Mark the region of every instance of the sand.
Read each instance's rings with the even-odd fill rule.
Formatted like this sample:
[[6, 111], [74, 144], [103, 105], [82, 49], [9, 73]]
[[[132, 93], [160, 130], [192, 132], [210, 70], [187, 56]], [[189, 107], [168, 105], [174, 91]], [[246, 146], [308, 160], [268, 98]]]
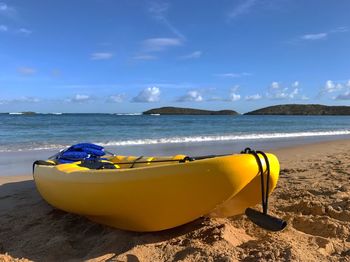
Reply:
[[152, 233], [138, 233], [119, 230], [96, 224], [82, 217], [54, 209], [43, 201], [38, 194], [30, 176], [14, 177], [0, 177], [0, 261], [25, 261], [29, 260], [40, 261], [80, 261], [84, 260], [97, 261], [258, 261], [350, 261], [350, 140], [342, 140], [280, 149], [271, 151], [279, 157], [281, 164], [281, 173], [279, 183], [270, 200], [269, 212], [288, 221], [288, 226], [284, 231], [276, 233], [264, 231], [253, 224], [243, 215], [230, 218], [218, 219], [201, 218], [193, 222], [174, 229]]

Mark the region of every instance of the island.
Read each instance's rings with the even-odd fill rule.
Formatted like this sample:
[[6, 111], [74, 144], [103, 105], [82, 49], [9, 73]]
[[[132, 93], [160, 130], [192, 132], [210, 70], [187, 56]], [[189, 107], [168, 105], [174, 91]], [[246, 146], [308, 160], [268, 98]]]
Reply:
[[237, 115], [239, 114], [235, 111], [231, 110], [222, 110], [216, 111], [197, 109], [189, 108], [169, 107], [163, 107], [159, 108], [151, 109], [142, 113], [145, 115]]
[[317, 104], [286, 104], [280, 105], [271, 106], [260, 109], [246, 113], [244, 115], [350, 115], [350, 106], [329, 106]]

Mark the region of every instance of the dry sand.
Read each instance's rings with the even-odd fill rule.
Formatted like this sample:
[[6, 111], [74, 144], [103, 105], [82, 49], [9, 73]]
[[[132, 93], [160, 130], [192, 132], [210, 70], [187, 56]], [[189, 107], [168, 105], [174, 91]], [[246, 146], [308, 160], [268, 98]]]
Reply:
[[174, 229], [153, 233], [135, 233], [114, 229], [93, 223], [82, 217], [54, 209], [47, 204], [40, 198], [30, 177], [0, 177], [0, 261], [24, 260], [47, 261], [79, 261], [83, 260], [104, 261], [258, 261], [350, 261], [350, 140], [343, 140], [276, 150], [272, 150], [281, 160], [281, 175], [279, 183], [271, 198], [269, 212], [288, 221], [288, 226], [283, 232], [275, 233], [265, 231], [252, 224], [244, 215], [222, 219], [213, 219], [203, 218]]

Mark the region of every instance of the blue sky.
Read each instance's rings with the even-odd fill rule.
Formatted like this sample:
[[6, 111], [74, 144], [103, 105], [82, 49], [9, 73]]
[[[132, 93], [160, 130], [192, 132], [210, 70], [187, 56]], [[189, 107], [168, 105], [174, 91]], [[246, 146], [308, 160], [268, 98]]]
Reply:
[[43, 112], [139, 112], [151, 108], [163, 106], [173, 106], [212, 109], [234, 109], [241, 113], [269, 105], [292, 103], [318, 103], [330, 105], [350, 105], [350, 2], [346, 0], [331, 1], [321, 0], [258, 0], [185, 1], [101, 0], [48, 1], [44, 0], [0, 0], [0, 112], [32, 111]]

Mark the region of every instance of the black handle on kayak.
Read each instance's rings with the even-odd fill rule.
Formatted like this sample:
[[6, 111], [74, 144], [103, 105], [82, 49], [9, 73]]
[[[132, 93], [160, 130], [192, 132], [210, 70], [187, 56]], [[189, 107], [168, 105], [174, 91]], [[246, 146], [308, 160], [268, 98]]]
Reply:
[[276, 217], [270, 216], [272, 215], [265, 214], [256, 210], [249, 208], [248, 207], [245, 211], [246, 216], [255, 224], [267, 230], [272, 231], [280, 231], [284, 229], [287, 225], [287, 222], [283, 220]]

